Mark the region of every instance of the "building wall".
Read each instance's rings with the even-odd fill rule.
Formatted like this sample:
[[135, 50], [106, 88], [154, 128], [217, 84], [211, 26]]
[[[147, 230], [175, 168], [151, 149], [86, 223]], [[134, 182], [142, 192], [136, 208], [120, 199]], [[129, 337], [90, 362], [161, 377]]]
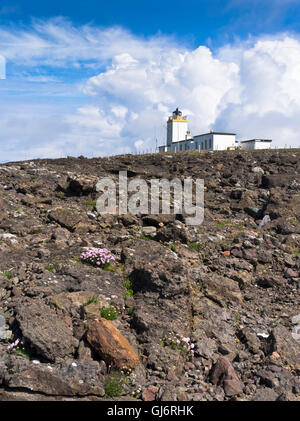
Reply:
[[235, 142], [235, 135], [222, 135], [214, 134], [214, 150], [227, 150], [227, 148], [231, 146], [233, 147], [236, 145]]
[[245, 150], [249, 150], [260, 149], [258, 150], [265, 149], [270, 149], [271, 147], [271, 142], [262, 142], [252, 141], [250, 142], [244, 142], [246, 143], [241, 142], [240, 145], [241, 149]]
[[177, 142], [181, 140], [185, 140], [188, 129], [188, 125], [187, 121], [176, 121], [172, 120], [167, 122], [167, 145], [171, 145], [172, 142]]
[[214, 136], [211, 132], [210, 134], [196, 136], [194, 137], [195, 145], [195, 149], [200, 150], [213, 150], [214, 148]]
[[[212, 150], [227, 150], [227, 148], [231, 146], [234, 147], [236, 146], [235, 139], [235, 135], [220, 135], [213, 133], [207, 133], [209, 134], [200, 135], [193, 137], [195, 138], [184, 140], [185, 136], [179, 141], [168, 142], [164, 150], [161, 146], [159, 150], [161, 152], [166, 151], [175, 152], [189, 150], [207, 151]], [[170, 126], [174, 127], [174, 121], [170, 122]], [[183, 136], [183, 132], [179, 132], [179, 136]], [[180, 122], [175, 122], [178, 124], [183, 124]]]
[[254, 141], [252, 142], [240, 143], [240, 148], [243, 150], [251, 150], [255, 149], [255, 143]]

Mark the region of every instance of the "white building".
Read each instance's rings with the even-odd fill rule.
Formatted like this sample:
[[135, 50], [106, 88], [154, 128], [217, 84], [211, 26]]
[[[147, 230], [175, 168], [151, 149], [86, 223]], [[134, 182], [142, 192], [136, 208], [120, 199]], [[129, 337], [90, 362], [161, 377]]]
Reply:
[[270, 149], [272, 140], [268, 139], [252, 139], [250, 140], [240, 141], [240, 149], [246, 150], [263, 149]]
[[226, 150], [229, 148], [234, 148], [237, 146], [236, 135], [235, 133], [227, 133], [211, 131], [207, 133], [195, 136], [192, 138], [188, 129], [188, 121], [186, 117], [182, 117], [182, 112], [177, 108], [169, 118], [167, 124], [167, 145], [159, 147], [159, 152], [172, 152], [188, 150], [197, 150], [201, 151], [216, 150]]

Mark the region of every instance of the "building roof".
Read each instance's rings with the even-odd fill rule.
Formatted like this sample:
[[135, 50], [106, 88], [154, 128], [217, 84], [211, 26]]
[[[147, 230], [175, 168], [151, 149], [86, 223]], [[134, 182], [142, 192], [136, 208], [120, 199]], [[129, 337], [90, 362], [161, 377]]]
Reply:
[[240, 143], [255, 142], [272, 142], [272, 140], [270, 139], [252, 139], [248, 140], [245, 140], [240, 142]]
[[215, 135], [213, 134], [222, 135], [235, 135], [237, 134], [233, 133], [217, 132], [211, 132], [209, 133], [198, 135], [195, 136], [187, 139], [183, 139], [179, 141], [173, 142], [171, 143], [174, 144], [183, 142], [187, 142], [187, 141], [191, 142], [195, 141], [195, 138], [207, 135]]
[[217, 132], [213, 131], [211, 132], [202, 134], [194, 136], [194, 137], [198, 137], [208, 135], [215, 135], [213, 134], [222, 135], [236, 135], [236, 133], [231, 133], [221, 132]]

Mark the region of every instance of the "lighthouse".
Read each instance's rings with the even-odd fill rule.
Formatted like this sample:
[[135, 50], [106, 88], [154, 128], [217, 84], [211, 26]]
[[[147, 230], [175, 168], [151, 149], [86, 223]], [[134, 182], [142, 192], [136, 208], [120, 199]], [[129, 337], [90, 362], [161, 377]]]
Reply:
[[173, 152], [189, 150], [208, 151], [233, 149], [237, 147], [236, 134], [234, 133], [217, 132], [211, 129], [210, 132], [198, 135], [192, 137], [188, 128], [188, 121], [186, 116], [182, 117], [182, 112], [177, 108], [168, 119], [167, 124], [167, 140], [166, 145], [160, 146], [158, 147], [159, 152]]
[[188, 122], [187, 117], [183, 117], [181, 112], [177, 107], [176, 109], [169, 118], [167, 122], [167, 146], [171, 146], [173, 142], [178, 142], [184, 140], [186, 140], [190, 138], [190, 133], [188, 129]]

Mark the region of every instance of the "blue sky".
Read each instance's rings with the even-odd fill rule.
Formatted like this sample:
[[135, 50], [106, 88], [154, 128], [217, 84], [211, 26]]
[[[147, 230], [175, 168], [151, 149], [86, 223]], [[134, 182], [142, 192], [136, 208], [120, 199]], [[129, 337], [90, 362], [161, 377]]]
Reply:
[[90, 0], [40, 2], [35, 0], [9, 1], [3, 0], [0, 5], [0, 74], [1, 60], [6, 62], [6, 79], [0, 79], [0, 162], [14, 160], [72, 155], [98, 156], [154, 149], [156, 137], [161, 144], [165, 139], [165, 121], [170, 112], [179, 105], [188, 115], [192, 134], [198, 134], [209, 129], [235, 131], [240, 139], [252, 137], [271, 137], [275, 146], [300, 146], [299, 128], [300, 114], [300, 47], [299, 34], [300, 2], [296, 0], [197, 0], [187, 2], [119, 0], [110, 1]]
[[70, 19], [74, 24], [79, 25], [88, 23], [104, 27], [119, 25], [127, 28], [135, 34], [142, 36], [147, 36], [159, 33], [173, 35], [184, 39], [186, 43], [195, 47], [210, 40], [214, 45], [220, 45], [226, 41], [233, 41], [236, 37], [244, 39], [250, 35], [254, 36], [284, 31], [299, 31], [300, 5], [299, 0], [190, 0], [186, 2], [163, 0], [113, 0], [109, 2], [101, 0], [55, 0], [43, 2], [38, 0], [3, 1], [0, 9], [0, 25], [6, 25], [11, 22], [17, 22], [21, 24], [30, 24], [33, 17], [43, 19], [47, 19], [59, 16], [64, 16]]

